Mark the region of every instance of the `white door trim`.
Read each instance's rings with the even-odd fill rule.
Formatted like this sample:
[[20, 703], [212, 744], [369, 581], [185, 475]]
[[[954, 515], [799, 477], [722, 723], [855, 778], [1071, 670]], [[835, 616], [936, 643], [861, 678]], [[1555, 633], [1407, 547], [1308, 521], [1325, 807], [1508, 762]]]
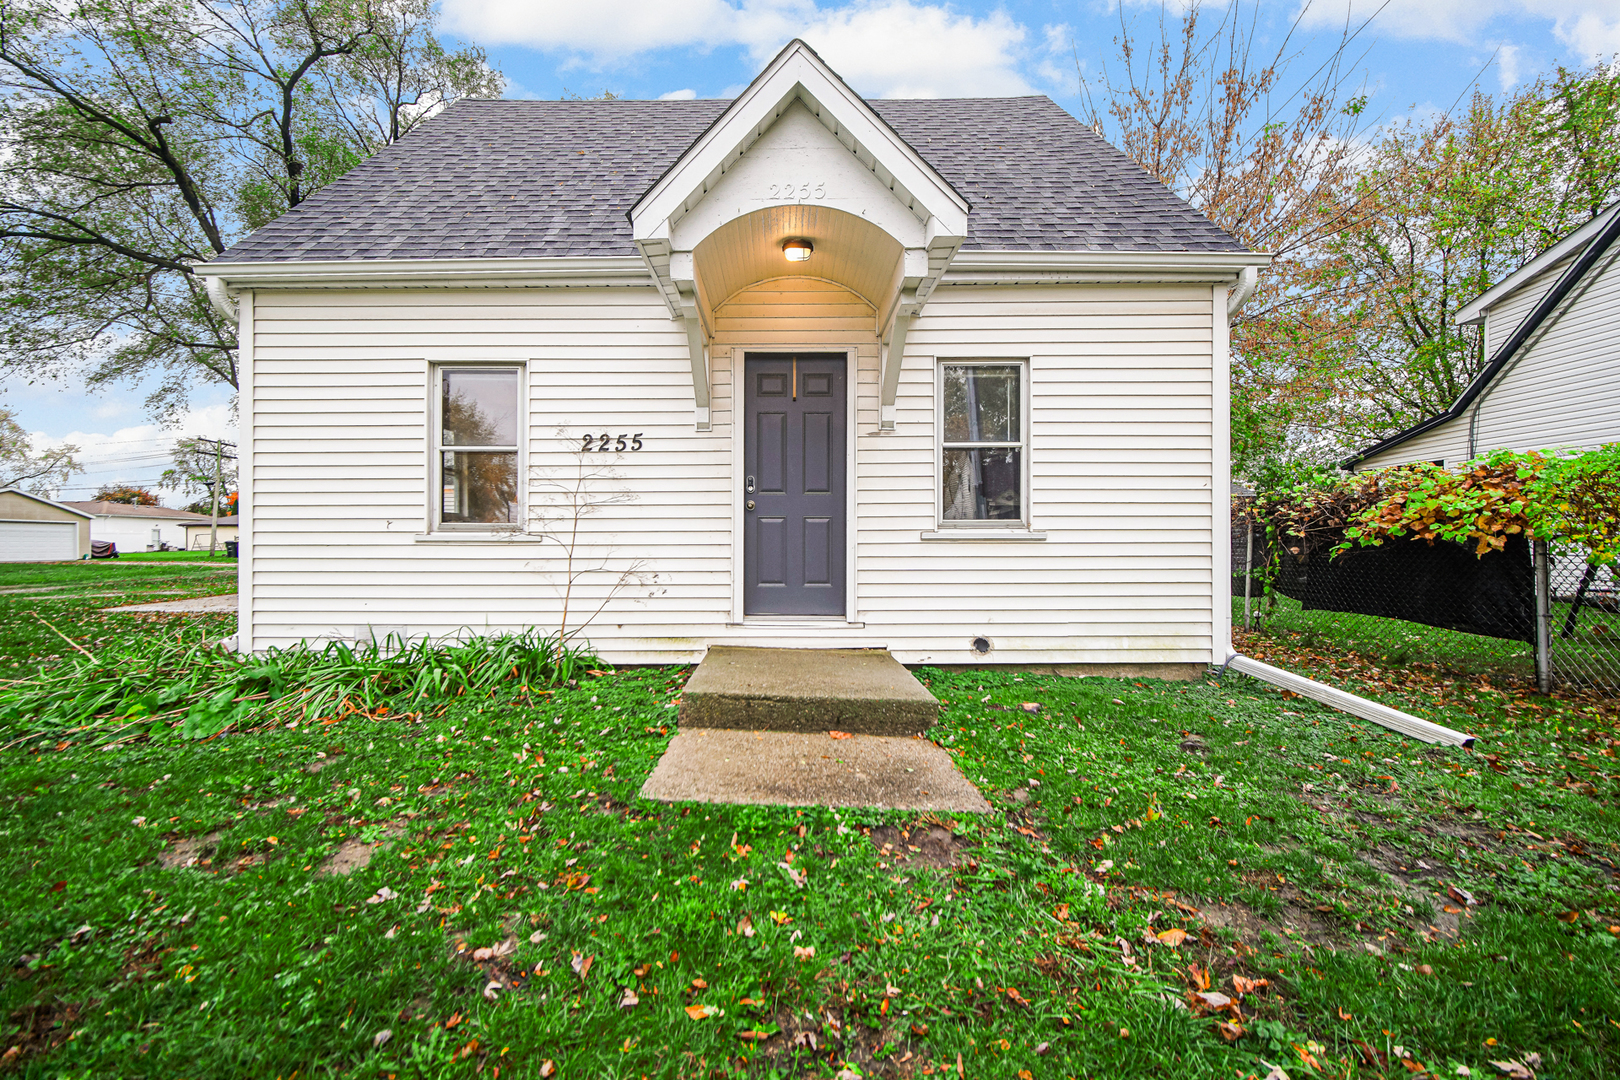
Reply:
[[[774, 343], [731, 347], [731, 388], [730, 417], [732, 452], [732, 599], [731, 624], [781, 628], [845, 630], [863, 625], [856, 618], [856, 506], [856, 415], [858, 346], [819, 343], [797, 345]], [[744, 540], [743, 480], [745, 473], [745, 355], [750, 352], [784, 354], [844, 354], [846, 359], [846, 514], [845, 611], [844, 617], [748, 616], [744, 614], [745, 545]]]

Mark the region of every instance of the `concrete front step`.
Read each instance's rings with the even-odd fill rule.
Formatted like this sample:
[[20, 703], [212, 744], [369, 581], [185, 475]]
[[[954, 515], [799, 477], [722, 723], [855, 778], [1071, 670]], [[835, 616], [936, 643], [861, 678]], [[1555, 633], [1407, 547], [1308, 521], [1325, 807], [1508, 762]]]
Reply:
[[678, 719], [682, 731], [698, 728], [810, 733], [836, 731], [875, 736], [911, 736], [925, 731], [939, 719], [940, 707], [936, 699], [884, 649], [786, 649], [713, 646], [683, 689]]

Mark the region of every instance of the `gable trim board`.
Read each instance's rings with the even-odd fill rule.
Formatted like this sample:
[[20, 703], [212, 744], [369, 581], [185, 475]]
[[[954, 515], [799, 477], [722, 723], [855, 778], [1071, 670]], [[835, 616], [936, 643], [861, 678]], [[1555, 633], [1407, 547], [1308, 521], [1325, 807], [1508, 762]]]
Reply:
[[[1448, 410], [1367, 448], [1339, 464], [1342, 469], [1354, 469], [1368, 459], [1406, 443], [1464, 415], [1477, 401], [1481, 403], [1497, 380], [1511, 370], [1526, 349], [1555, 324], [1558, 318], [1592, 281], [1589, 272], [1606, 264], [1605, 257], [1620, 235], [1620, 205], [1608, 211], [1606, 223], [1576, 259], [1564, 271], [1483, 370], [1479, 372]], [[1478, 417], [1477, 408], [1470, 422], [1467, 455], [1472, 458], [1479, 452], [1474, 435]], [[1471, 324], [1483, 318], [1487, 305], [1477, 302], [1464, 310]], [[1520, 284], [1533, 280], [1539, 270], [1520, 277]], [[1498, 300], [1506, 297], [1511, 290], [1494, 291]], [[1558, 259], [1546, 259], [1542, 267], [1557, 265]], [[1568, 256], [1570, 248], [1566, 248], [1560, 258]], [[1574, 235], [1592, 233], [1584, 229]], [[1591, 225], [1604, 221], [1602, 216]]]
[[[543, 479], [575, 467], [581, 432], [641, 434], [643, 449], [593, 461], [615, 496], [581, 526], [591, 558], [650, 575], [617, 595], [606, 577], [587, 580], [574, 606], [609, 605], [585, 633], [615, 663], [692, 661], [712, 644], [888, 647], [905, 663], [1180, 665], [1183, 672], [1226, 659], [1227, 301], [1246, 273], [1264, 264], [1045, 99], [864, 103], [803, 44], [794, 44], [734, 103], [474, 103], [457, 105], [198, 271], [239, 315], [243, 410], [239, 646], [247, 650], [386, 632], [431, 638], [557, 625], [559, 548], [530, 524], [471, 535], [440, 530], [431, 497], [437, 464], [422, 371], [458, 361], [523, 365], [522, 493], [539, 500]], [[747, 354], [797, 352], [847, 357], [844, 614], [826, 619], [744, 614], [744, 387]], [[968, 528], [940, 520], [940, 362], [1000, 358], [1023, 364], [1021, 526], [1015, 536], [981, 506]], [[778, 162], [802, 167], [790, 179], [830, 178], [824, 199], [771, 196]], [[786, 263], [778, 231], [824, 227], [810, 263]]]

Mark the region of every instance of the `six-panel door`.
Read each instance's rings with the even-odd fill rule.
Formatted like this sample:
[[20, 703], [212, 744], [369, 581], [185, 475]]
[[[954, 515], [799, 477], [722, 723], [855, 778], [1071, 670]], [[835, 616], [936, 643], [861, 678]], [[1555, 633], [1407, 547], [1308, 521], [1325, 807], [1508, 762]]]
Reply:
[[740, 498], [744, 500], [744, 610], [747, 615], [841, 616], [845, 614], [846, 409], [847, 379], [845, 354], [749, 354], [744, 357], [744, 476]]

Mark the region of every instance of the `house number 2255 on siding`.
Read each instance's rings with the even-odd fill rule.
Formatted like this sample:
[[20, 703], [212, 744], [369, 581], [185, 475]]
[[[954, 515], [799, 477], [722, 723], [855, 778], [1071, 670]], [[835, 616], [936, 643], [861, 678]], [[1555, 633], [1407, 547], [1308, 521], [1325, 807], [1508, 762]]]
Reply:
[[823, 200], [826, 196], [826, 182], [812, 183], [801, 183], [771, 184], [768, 190], [768, 198], [772, 199]]
[[614, 452], [639, 451], [642, 447], [642, 433], [636, 433], [632, 435], [620, 434], [615, 437], [605, 433], [599, 436], [588, 434], [583, 436], [582, 452]]

